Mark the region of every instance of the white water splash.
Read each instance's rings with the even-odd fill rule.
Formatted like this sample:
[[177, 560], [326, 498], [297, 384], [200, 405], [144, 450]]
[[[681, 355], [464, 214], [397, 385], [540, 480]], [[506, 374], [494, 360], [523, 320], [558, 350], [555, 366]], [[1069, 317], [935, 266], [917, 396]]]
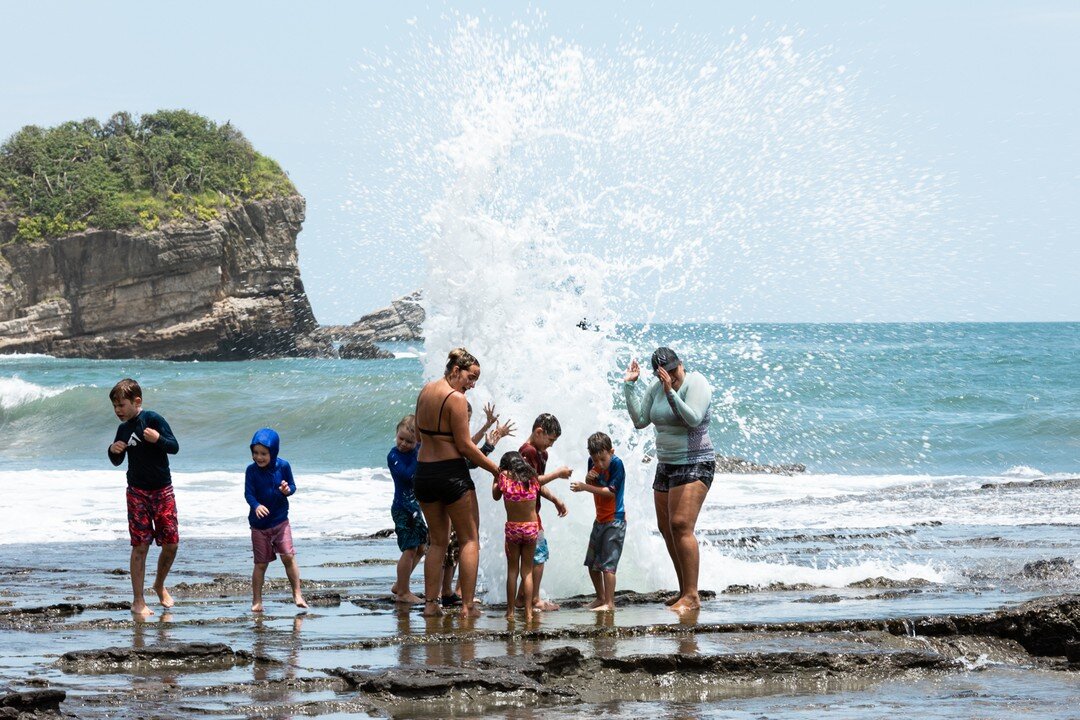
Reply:
[[[732, 36], [722, 47], [700, 38], [670, 38], [661, 46], [631, 35], [616, 48], [589, 48], [546, 35], [541, 21], [518, 22], [503, 30], [487, 30], [474, 18], [459, 18], [448, 38], [416, 35], [412, 53], [387, 58], [374, 53], [358, 70], [378, 98], [370, 110], [387, 160], [380, 184], [358, 183], [358, 207], [411, 237], [423, 218], [427, 278], [424, 289], [427, 378], [440, 375], [448, 349], [463, 345], [481, 360], [483, 374], [472, 401], [477, 408], [489, 399], [518, 424], [520, 442], [537, 413], [552, 412], [562, 421], [563, 437], [553, 449], [549, 467], [570, 464], [580, 479], [585, 470], [585, 438], [597, 429], [609, 432], [628, 469], [628, 539], [619, 584], [645, 589], [674, 583], [664, 547], [654, 534], [651, 469], [639, 461], [651, 442], [651, 431], [634, 433], [616, 395], [619, 375], [632, 354], [646, 355], [652, 348], [633, 348], [614, 339], [616, 322], [656, 317], [659, 309], [684, 319], [730, 319], [742, 300], [783, 275], [786, 285], [885, 269], [933, 235], [913, 231], [936, 203], [933, 178], [906, 171], [895, 147], [880, 142], [851, 105], [848, 76], [822, 53], [799, 51], [791, 33], [760, 41]], [[571, 504], [570, 517], [558, 520], [549, 506], [543, 514], [553, 553], [543, 583], [551, 595], [565, 595], [590, 588], [581, 563], [593, 514], [590, 497], [572, 497], [562, 482], [551, 487]], [[502, 577], [502, 509], [489, 499], [486, 476], [477, 487], [482, 509], [482, 572], [489, 578]], [[761, 431], [760, 420], [739, 416], [733, 389], [715, 389], [716, 422], [737, 422], [746, 436]], [[758, 338], [738, 338], [738, 353], [762, 354]], [[724, 561], [706, 551], [704, 575]], [[497, 453], [517, 447], [507, 440]], [[502, 583], [490, 582], [497, 597]]]
[[71, 387], [52, 388], [44, 387], [17, 377], [0, 378], [0, 409], [9, 410], [31, 402], [61, 394]]

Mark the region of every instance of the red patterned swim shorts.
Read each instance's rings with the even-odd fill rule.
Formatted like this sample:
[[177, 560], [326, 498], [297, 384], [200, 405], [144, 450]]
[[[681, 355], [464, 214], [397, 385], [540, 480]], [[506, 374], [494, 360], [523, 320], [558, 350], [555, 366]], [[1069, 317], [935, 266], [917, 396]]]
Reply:
[[132, 546], [147, 545], [153, 540], [160, 546], [166, 544], [175, 544], [179, 542], [177, 513], [173, 487], [170, 485], [162, 489], [149, 491], [127, 486], [127, 511], [130, 541]]
[[539, 522], [535, 521], [523, 522], [519, 522], [507, 521], [504, 526], [505, 542], [508, 544], [527, 545], [536, 543], [539, 535]]

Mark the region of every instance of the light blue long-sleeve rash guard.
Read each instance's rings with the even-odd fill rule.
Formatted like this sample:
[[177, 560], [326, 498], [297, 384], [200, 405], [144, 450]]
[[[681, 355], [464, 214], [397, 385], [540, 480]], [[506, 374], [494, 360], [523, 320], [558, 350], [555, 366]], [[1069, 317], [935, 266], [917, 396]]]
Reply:
[[712, 395], [712, 389], [707, 380], [698, 372], [687, 372], [680, 388], [665, 395], [661, 383], [657, 380], [647, 388], [643, 397], [639, 398], [636, 389], [637, 382], [623, 382], [623, 389], [628, 411], [635, 427], [640, 429], [652, 424], [656, 427], [656, 446], [659, 463], [682, 465], [715, 460], [715, 452], [708, 432]]

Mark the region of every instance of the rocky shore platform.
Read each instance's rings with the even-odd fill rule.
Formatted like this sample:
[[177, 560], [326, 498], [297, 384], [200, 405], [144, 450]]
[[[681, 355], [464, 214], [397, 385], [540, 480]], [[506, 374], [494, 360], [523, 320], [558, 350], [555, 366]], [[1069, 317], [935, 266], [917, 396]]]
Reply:
[[375, 537], [296, 541], [310, 609], [290, 605], [280, 565], [270, 570], [265, 614], [250, 613], [248, 541], [241, 539], [195, 539], [183, 542], [171, 585], [177, 606], [137, 621], [129, 613], [125, 543], [0, 546], [0, 718], [455, 717], [569, 718], [587, 716], [810, 717], [840, 710], [845, 718], [920, 714], [924, 717], [1068, 717], [1080, 700], [1080, 595], [990, 591], [959, 593], [920, 579], [869, 578], [840, 589], [790, 585], [720, 587], [706, 593], [700, 614], [679, 618], [662, 607], [663, 592], [620, 591], [615, 613], [595, 614], [585, 609], [586, 596], [565, 598], [559, 611], [543, 613], [534, 623], [508, 622], [494, 603], [475, 619], [421, 617], [417, 607], [394, 606], [388, 595], [396, 549], [391, 539]]

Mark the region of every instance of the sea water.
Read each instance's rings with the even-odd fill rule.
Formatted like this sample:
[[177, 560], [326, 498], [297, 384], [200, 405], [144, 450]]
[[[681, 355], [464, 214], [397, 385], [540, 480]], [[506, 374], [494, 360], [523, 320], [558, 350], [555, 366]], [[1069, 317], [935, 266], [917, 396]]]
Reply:
[[[689, 370], [702, 372], [715, 388], [711, 436], [718, 452], [769, 464], [804, 463], [804, 474], [718, 474], [698, 523], [704, 551], [702, 586], [713, 588], [786, 582], [838, 588], [867, 577], [920, 578], [961, 588], [1017, 582], [1026, 561], [1075, 555], [1080, 513], [1079, 484], [1026, 482], [1080, 477], [1080, 372], [1070, 359], [1080, 354], [1080, 326], [1076, 324], [762, 325], [758, 326], [672, 325], [620, 328], [617, 336], [643, 358], [660, 341], [679, 350]], [[126, 537], [124, 468], [112, 468], [105, 453], [116, 429], [107, 391], [119, 377], [135, 376], [145, 385], [145, 404], [169, 420], [182, 449], [171, 459], [184, 537], [243, 537], [248, 533], [242, 480], [252, 432], [266, 424], [277, 428], [299, 484], [290, 514], [297, 537], [347, 538], [388, 528], [393, 487], [384, 463], [398, 419], [412, 410], [416, 392], [426, 378], [423, 349], [397, 346], [402, 358], [370, 361], [284, 360], [220, 363], [70, 360], [33, 355], [0, 358], [0, 542], [7, 544], [113, 540]], [[631, 461], [627, 505], [630, 533], [640, 537], [619, 567], [624, 586], [645, 590], [671, 585], [662, 553], [657, 555], [649, 462], [651, 430], [633, 431], [622, 411], [619, 367], [596, 368], [605, 381], [612, 424], [624, 423], [615, 451]], [[593, 518], [592, 503], [559, 481], [550, 487], [571, 506], [567, 519], [543, 510], [553, 552], [544, 589], [554, 597], [587, 591], [582, 534]], [[524, 396], [482, 373], [479, 385], [504, 417], [526, 429], [535, 415], [548, 410], [572, 419], [577, 394]], [[487, 475], [475, 472], [484, 531], [484, 585], [499, 592], [501, 505], [490, 500]], [[550, 465], [568, 464], [580, 478], [587, 458], [583, 440], [602, 420], [564, 422], [564, 434], [552, 449]], [[750, 359], [731, 335], [753, 334], [762, 357]], [[495, 454], [517, 447], [527, 430], [501, 442]], [[1070, 588], [1073, 578], [1050, 581], [1050, 589]], [[782, 392], [761, 392], [766, 374]]]

